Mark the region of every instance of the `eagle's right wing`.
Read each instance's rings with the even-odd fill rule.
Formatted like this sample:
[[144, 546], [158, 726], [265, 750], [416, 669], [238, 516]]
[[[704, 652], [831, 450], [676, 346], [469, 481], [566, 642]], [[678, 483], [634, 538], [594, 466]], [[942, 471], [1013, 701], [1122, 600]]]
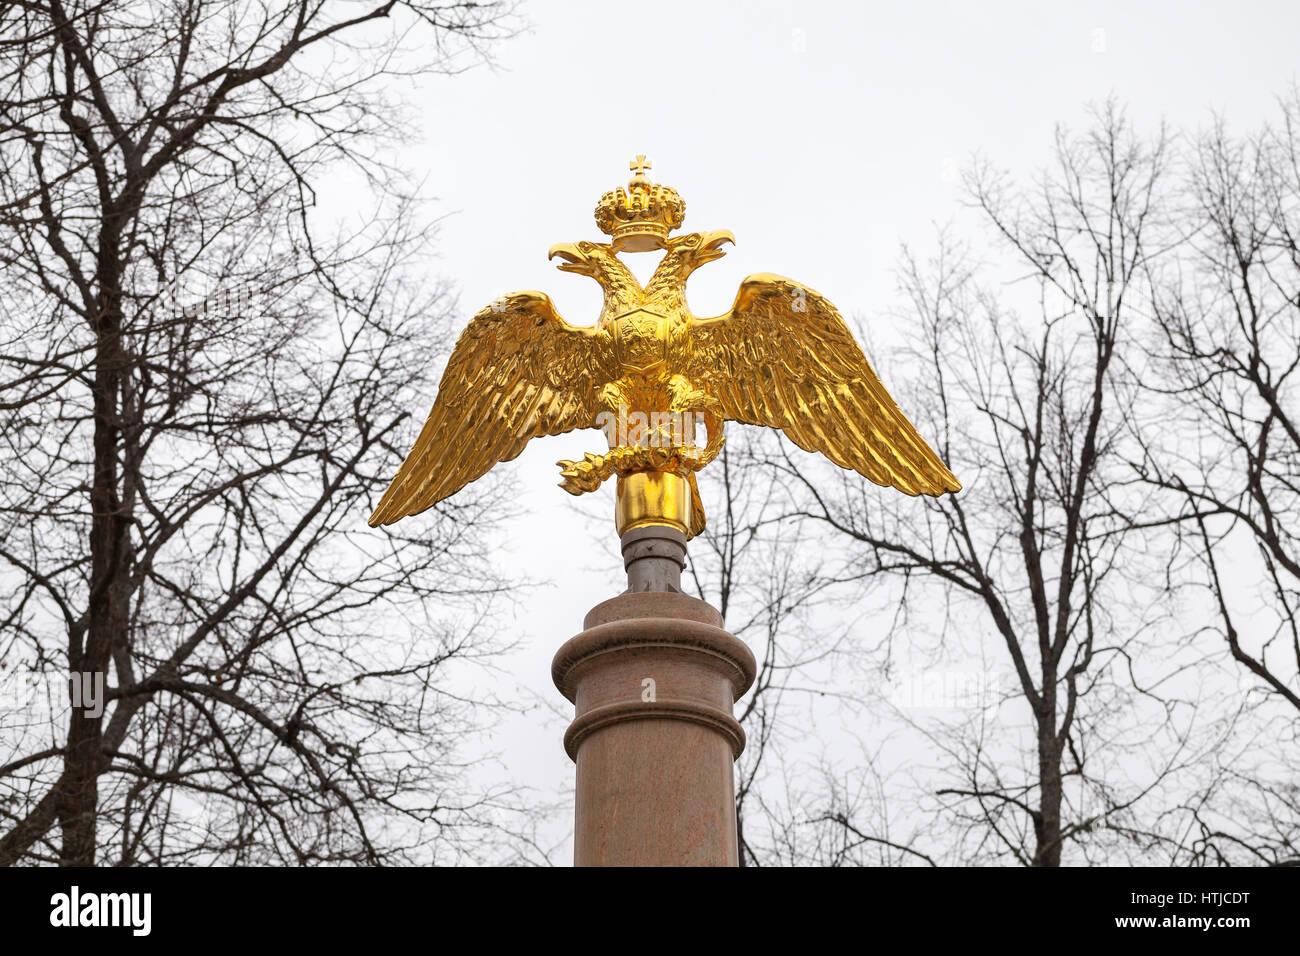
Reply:
[[596, 426], [596, 389], [611, 377], [606, 366], [613, 362], [607, 334], [567, 324], [555, 311], [549, 296], [536, 292], [515, 293], [476, 314], [460, 337], [445, 368], [434, 405], [416, 442], [370, 518], [370, 526], [386, 525], [423, 511], [487, 472], [495, 464], [515, 458], [531, 438]]

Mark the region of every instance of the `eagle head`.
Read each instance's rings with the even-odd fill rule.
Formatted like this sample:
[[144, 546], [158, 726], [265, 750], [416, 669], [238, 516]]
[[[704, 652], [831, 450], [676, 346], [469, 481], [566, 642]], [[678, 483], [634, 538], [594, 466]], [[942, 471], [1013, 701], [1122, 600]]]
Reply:
[[548, 259], [559, 257], [563, 260], [558, 266], [561, 271], [572, 272], [596, 278], [601, 274], [602, 258], [611, 254], [608, 247], [602, 244], [584, 240], [572, 243], [558, 243], [551, 247], [548, 253]]
[[734, 235], [725, 229], [687, 234], [669, 240], [669, 250], [665, 261], [670, 261], [670, 268], [684, 278], [696, 269], [706, 263], [720, 258], [726, 254], [726, 250], [722, 248], [726, 243], [735, 243]]

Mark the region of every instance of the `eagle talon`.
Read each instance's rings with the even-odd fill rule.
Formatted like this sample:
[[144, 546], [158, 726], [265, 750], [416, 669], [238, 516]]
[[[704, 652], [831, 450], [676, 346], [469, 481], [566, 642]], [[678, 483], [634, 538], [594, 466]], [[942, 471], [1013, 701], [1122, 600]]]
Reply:
[[608, 477], [640, 471], [658, 471], [688, 477], [705, 466], [715, 458], [723, 443], [720, 434], [714, 442], [702, 449], [696, 446], [619, 446], [602, 455], [586, 453], [581, 461], [562, 460], [556, 463], [561, 469], [561, 487], [575, 496], [595, 491]]

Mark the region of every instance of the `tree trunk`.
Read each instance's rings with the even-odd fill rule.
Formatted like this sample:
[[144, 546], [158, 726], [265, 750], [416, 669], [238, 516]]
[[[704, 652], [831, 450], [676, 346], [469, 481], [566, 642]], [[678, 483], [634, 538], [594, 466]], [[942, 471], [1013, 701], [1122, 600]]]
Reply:
[[[93, 400], [93, 480], [90, 494], [91, 516], [90, 536], [91, 580], [84, 645], [74, 635], [69, 643], [70, 680], [77, 681], [84, 675], [103, 675], [103, 686], [107, 685], [107, 671], [113, 646], [125, 646], [129, 596], [129, 523], [122, 507], [118, 454], [121, 430], [120, 397], [126, 358], [121, 344], [122, 320], [120, 284], [121, 267], [113, 235], [103, 236], [97, 280], [101, 305], [97, 321]], [[92, 867], [95, 863], [98, 779], [106, 763], [102, 742], [103, 700], [98, 707], [72, 707], [57, 813], [62, 831], [61, 865]]]
[[1061, 749], [1056, 730], [1056, 678], [1045, 674], [1042, 707], [1037, 717], [1038, 731], [1038, 751], [1040, 794], [1038, 812], [1035, 819], [1036, 845], [1033, 866], [1059, 867], [1061, 860], [1061, 810], [1062, 794]]

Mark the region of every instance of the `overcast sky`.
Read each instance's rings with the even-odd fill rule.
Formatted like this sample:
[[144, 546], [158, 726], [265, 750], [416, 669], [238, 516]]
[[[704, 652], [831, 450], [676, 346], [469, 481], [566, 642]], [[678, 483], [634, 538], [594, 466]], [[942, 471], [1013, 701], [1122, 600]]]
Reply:
[[[708, 316], [728, 309], [740, 279], [752, 272], [773, 271], [805, 282], [888, 338], [899, 243], [928, 250], [937, 224], [961, 219], [959, 172], [976, 153], [1017, 173], [1029, 174], [1047, 158], [1054, 125], [1085, 126], [1088, 105], [1115, 93], [1139, 128], [1204, 126], [1217, 110], [1242, 130], [1272, 114], [1273, 98], [1296, 80], [1300, 3], [1214, 3], [660, 3], [554, 2], [523, 3], [528, 32], [494, 47], [495, 66], [422, 82], [414, 93], [424, 134], [402, 160], [425, 180], [443, 219], [437, 271], [459, 287], [462, 322], [497, 295], [515, 289], [544, 289], [571, 323], [593, 323], [601, 301], [594, 281], [554, 270], [545, 253], [554, 242], [601, 238], [590, 216], [600, 194], [626, 181], [629, 158], [643, 152], [653, 160], [652, 178], [673, 185], [687, 201], [686, 230], [730, 228], [738, 241], [727, 257], [704, 268], [692, 279], [691, 308]], [[579, 630], [585, 610], [621, 588], [612, 522], [613, 482], [593, 496], [589, 508], [611, 515], [603, 524], [576, 518], [574, 500], [557, 488], [556, 459], [604, 449], [593, 431], [536, 441], [508, 471], [532, 516], [515, 526], [509, 551], [496, 558], [503, 571], [547, 579], [514, 623], [526, 644], [502, 665], [524, 689], [566, 716], [508, 722], [495, 739], [517, 780], [544, 788], [568, 785], [573, 775], [559, 737], [572, 711], [550, 684], [549, 662], [557, 646]]]

